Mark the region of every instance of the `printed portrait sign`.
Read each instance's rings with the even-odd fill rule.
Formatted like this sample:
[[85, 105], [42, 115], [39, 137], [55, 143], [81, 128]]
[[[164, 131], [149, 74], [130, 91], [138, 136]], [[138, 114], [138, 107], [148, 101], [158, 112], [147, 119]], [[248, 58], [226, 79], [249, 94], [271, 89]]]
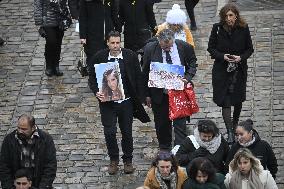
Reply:
[[99, 89], [99, 92], [103, 93], [105, 98], [104, 102], [105, 101], [114, 101], [121, 100], [125, 99], [124, 89], [123, 86], [120, 72], [119, 63], [117, 62], [110, 62], [108, 63], [102, 63], [94, 65], [96, 74], [97, 81]]
[[149, 76], [148, 87], [163, 88], [168, 89], [183, 90], [184, 88], [184, 82], [181, 80], [184, 76], [184, 66], [178, 65], [168, 64], [156, 62], [151, 62]]

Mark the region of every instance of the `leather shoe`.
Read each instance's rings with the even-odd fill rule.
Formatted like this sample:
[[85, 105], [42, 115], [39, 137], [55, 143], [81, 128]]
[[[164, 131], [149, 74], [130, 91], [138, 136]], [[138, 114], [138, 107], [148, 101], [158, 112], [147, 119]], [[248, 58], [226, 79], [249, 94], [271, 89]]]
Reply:
[[135, 169], [132, 164], [131, 162], [125, 162], [124, 165], [124, 172], [125, 174], [129, 174], [133, 173]]
[[63, 72], [61, 71], [60, 71], [59, 67], [56, 67], [54, 71], [54, 75], [59, 76], [63, 76]]
[[53, 70], [51, 69], [46, 69], [45, 72], [45, 74], [49, 77], [53, 76]]
[[113, 175], [117, 173], [118, 171], [118, 163], [120, 162], [116, 161], [111, 161], [108, 167], [108, 173], [111, 175]]

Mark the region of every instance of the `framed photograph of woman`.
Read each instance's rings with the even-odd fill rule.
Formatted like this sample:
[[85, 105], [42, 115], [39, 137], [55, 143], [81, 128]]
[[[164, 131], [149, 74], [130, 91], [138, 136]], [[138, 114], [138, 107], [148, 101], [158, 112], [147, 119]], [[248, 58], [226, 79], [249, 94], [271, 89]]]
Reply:
[[125, 97], [123, 85], [120, 72], [119, 65], [117, 62], [111, 62], [107, 63], [104, 63], [96, 64], [95, 67], [96, 76], [99, 89], [99, 92], [103, 93], [105, 98], [104, 101], [114, 101], [121, 100], [125, 99]]

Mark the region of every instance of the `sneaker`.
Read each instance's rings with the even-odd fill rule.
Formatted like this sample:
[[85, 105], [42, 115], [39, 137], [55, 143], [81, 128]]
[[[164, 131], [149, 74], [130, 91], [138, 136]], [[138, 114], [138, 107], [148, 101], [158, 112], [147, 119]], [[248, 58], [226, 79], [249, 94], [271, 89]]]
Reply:
[[131, 162], [124, 162], [124, 172], [125, 174], [129, 174], [133, 173], [135, 169], [132, 164]]
[[118, 171], [118, 166], [119, 162], [117, 161], [111, 161], [108, 167], [108, 173], [111, 175], [113, 175], [117, 173]]

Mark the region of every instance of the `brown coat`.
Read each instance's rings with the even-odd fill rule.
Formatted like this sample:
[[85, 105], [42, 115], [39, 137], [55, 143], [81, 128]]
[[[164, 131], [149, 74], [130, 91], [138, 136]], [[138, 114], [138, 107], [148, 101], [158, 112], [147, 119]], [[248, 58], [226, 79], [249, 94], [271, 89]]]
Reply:
[[[156, 178], [155, 173], [156, 169], [157, 171], [156, 167], [152, 167], [148, 172], [146, 178], [144, 182], [144, 186], [149, 187], [151, 189], [160, 189], [160, 185]], [[177, 185], [176, 189], [181, 189], [182, 185], [187, 178], [186, 171], [179, 167], [177, 171], [177, 176], [178, 174], [177, 181]]]

